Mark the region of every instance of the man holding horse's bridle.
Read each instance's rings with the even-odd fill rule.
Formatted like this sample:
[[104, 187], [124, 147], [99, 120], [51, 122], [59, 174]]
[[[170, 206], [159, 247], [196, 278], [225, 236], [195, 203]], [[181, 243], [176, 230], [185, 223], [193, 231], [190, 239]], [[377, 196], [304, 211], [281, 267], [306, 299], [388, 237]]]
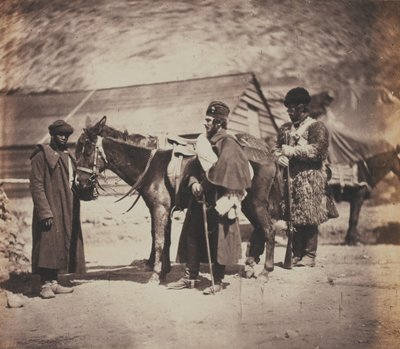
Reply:
[[56, 294], [71, 293], [73, 288], [61, 286], [58, 282], [58, 273], [81, 273], [85, 271], [85, 263], [80, 218], [80, 201], [72, 189], [74, 184], [75, 164], [72, 156], [67, 149], [67, 142], [69, 137], [73, 132], [73, 128], [63, 120], [58, 120], [49, 126], [49, 131], [51, 138], [50, 144], [41, 144], [36, 147], [31, 157], [30, 189], [34, 206], [32, 228], [32, 273], [40, 275], [42, 286], [40, 296], [45, 299], [54, 298]]
[[[241, 257], [241, 240], [237, 214], [240, 210], [240, 203], [243, 198], [246, 189], [252, 185], [248, 160], [241, 147], [235, 138], [226, 133], [229, 113], [229, 108], [224, 102], [214, 101], [208, 106], [205, 119], [206, 137], [202, 135], [198, 139], [196, 148], [198, 156], [189, 166], [182, 183], [191, 193], [191, 197], [183, 226], [178, 249], [178, 262], [186, 262], [186, 268], [184, 276], [176, 282], [171, 283], [167, 286], [172, 289], [194, 288], [200, 269], [200, 262], [207, 262], [207, 238], [204, 233], [207, 226], [210, 246], [212, 265], [212, 275], [215, 281], [214, 285], [205, 289], [202, 293], [207, 294], [219, 292], [223, 289], [222, 283], [225, 273], [225, 266], [236, 264]], [[206, 225], [204, 219], [204, 211], [206, 211]]]
[[291, 121], [285, 124], [280, 128], [274, 153], [278, 158], [279, 164], [284, 167], [289, 166], [290, 178], [292, 183], [290, 192], [292, 206], [291, 219], [295, 229], [293, 239], [293, 265], [314, 267], [315, 263], [318, 237], [318, 225], [338, 215], [332, 199], [328, 194], [327, 175], [325, 164], [328, 155], [329, 133], [324, 123], [311, 118], [307, 110], [307, 106], [311, 99], [307, 89], [297, 87], [289, 91], [286, 95], [284, 102]]

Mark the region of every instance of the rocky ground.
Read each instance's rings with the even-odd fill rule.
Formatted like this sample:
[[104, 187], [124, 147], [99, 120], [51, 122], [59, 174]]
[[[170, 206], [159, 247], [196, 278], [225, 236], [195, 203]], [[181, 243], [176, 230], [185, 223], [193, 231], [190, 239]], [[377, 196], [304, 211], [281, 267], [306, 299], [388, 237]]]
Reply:
[[[342, 237], [347, 207], [340, 204], [341, 220], [322, 229], [317, 267], [284, 270], [279, 265], [285, 253], [284, 239], [278, 234], [275, 261], [277, 265], [267, 284], [261, 284], [255, 279], [247, 280], [239, 277], [243, 264], [229, 268], [223, 292], [214, 296], [204, 296], [201, 291], [209, 285], [208, 267], [204, 265], [198, 289], [177, 291], [167, 290], [165, 286], [147, 283], [152, 274], [144, 269], [143, 259], [148, 257], [150, 242], [148, 213], [141, 203], [128, 214], [123, 214], [123, 208], [129, 207], [128, 203], [112, 204], [113, 198], [101, 198], [95, 203], [84, 203], [82, 210], [88, 273], [83, 276], [68, 275], [62, 280], [75, 286], [75, 292], [46, 301], [36, 297], [34, 291], [38, 281], [28, 276], [15, 278], [3, 284], [3, 289], [23, 294], [24, 307], [7, 309], [5, 291], [0, 295], [0, 348], [201, 348], [247, 348], [398, 348], [400, 341], [400, 301], [398, 293], [400, 285], [400, 246], [384, 244], [349, 247], [339, 243]], [[393, 206], [391, 215], [387, 207], [365, 207], [360, 225], [363, 229], [374, 222], [377, 227], [397, 222], [395, 212], [399, 206]], [[175, 256], [182, 220], [174, 219], [171, 255]], [[180, 277], [183, 269], [181, 265], [174, 264], [167, 281], [173, 281]], [[30, 201], [18, 202], [19, 210], [25, 205], [24, 212], [29, 212]], [[29, 221], [29, 213], [20, 214], [20, 219]], [[25, 235], [29, 235], [29, 226], [26, 226]], [[245, 236], [248, 229], [243, 224]]]

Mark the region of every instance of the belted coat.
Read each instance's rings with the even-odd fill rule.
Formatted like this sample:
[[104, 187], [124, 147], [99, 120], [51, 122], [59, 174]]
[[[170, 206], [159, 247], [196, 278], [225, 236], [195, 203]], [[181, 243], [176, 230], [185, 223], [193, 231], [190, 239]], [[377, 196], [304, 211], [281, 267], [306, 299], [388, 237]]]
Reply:
[[[75, 162], [71, 154], [54, 150], [48, 145], [38, 145], [31, 156], [30, 189], [33, 201], [32, 240], [32, 273], [37, 273], [39, 268], [57, 269], [61, 273], [85, 273], [85, 263], [83, 242], [80, 219], [80, 201], [71, 188], [71, 183], [69, 171], [69, 158], [74, 170]], [[45, 218], [53, 218], [53, 224], [49, 230], [45, 231], [41, 223]]]

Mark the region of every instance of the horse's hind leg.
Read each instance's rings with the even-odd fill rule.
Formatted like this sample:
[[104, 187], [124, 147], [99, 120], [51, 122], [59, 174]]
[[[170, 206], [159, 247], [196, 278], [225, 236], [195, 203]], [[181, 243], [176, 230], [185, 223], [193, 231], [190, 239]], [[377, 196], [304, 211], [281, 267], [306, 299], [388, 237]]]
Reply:
[[165, 281], [166, 277], [166, 276], [171, 270], [170, 254], [171, 236], [171, 220], [169, 217], [167, 224], [165, 228], [165, 237], [163, 250], [162, 255], [162, 266], [160, 276], [160, 281]]
[[355, 193], [353, 195], [350, 202], [350, 206], [349, 227], [345, 239], [345, 243], [349, 245], [355, 245], [358, 239], [357, 236], [357, 228], [359, 217], [361, 211], [362, 205], [364, 201], [369, 194], [368, 188], [364, 187], [360, 189]]
[[159, 282], [162, 270], [162, 259], [165, 242], [165, 232], [168, 227], [169, 217], [169, 209], [162, 205], [157, 205], [152, 208], [152, 215], [151, 213], [152, 221], [152, 232], [154, 232], [155, 241], [154, 242], [155, 255], [153, 273], [149, 281], [152, 282]]
[[263, 232], [261, 228], [258, 224], [256, 217], [253, 213], [254, 212], [251, 208], [250, 201], [250, 195], [242, 202], [242, 210], [245, 215], [253, 227], [253, 230], [248, 242], [247, 243], [246, 257], [245, 266], [245, 277], [248, 278], [255, 276], [255, 271], [254, 266], [260, 261], [260, 257], [264, 251], [265, 238]]
[[275, 233], [269, 213], [266, 205], [256, 204], [252, 203], [254, 200], [250, 195], [243, 203], [242, 210], [254, 228], [254, 230], [250, 239], [248, 246], [246, 262], [246, 277], [251, 277], [254, 270], [254, 264], [258, 263], [265, 247], [266, 257], [263, 270], [258, 277], [267, 278], [269, 272], [273, 271], [274, 267], [274, 245]]

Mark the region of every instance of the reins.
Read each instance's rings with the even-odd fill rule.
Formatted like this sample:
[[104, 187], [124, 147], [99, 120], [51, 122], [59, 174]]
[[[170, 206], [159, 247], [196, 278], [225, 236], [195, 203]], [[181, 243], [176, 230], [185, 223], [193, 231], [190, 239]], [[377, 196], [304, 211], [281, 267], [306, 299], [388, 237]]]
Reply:
[[[100, 156], [105, 163], [105, 165], [109, 163], [105, 154], [102, 143], [104, 138], [100, 136], [97, 136], [97, 140], [95, 146], [93, 165], [91, 168], [80, 166], [77, 167], [77, 171], [78, 170], [85, 173], [91, 174], [89, 181], [95, 185], [93, 186], [98, 186], [104, 191], [106, 190], [102, 187], [97, 179], [99, 175], [98, 160]], [[142, 185], [147, 174], [157, 149], [151, 149], [146, 165], [143, 171], [137, 180], [132, 186], [129, 191], [116, 201], [114, 202], [118, 202], [131, 195], [136, 192], [138, 193], [138, 196], [130, 207], [126, 212], [128, 212], [135, 206], [139, 199], [140, 199], [141, 195], [138, 191]]]
[[152, 149], [151, 151], [144, 170], [137, 180], [126, 194], [114, 202], [118, 202], [129, 196], [135, 192], [139, 193], [138, 194], [138, 195], [134, 202], [131, 206], [126, 212], [128, 212], [135, 206], [139, 199], [141, 195], [138, 191], [143, 183], [145, 176], [147, 173], [150, 167], [153, 158], [157, 151], [157, 149]]

